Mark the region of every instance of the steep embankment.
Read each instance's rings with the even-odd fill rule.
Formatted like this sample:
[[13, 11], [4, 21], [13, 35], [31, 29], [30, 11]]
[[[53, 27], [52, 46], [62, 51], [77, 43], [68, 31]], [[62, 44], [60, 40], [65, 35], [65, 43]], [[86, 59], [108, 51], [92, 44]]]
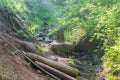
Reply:
[[[40, 74], [31, 68], [29, 63], [25, 61], [24, 57], [21, 55], [15, 50], [10, 47], [5, 41], [0, 38], [0, 80], [47, 80], [50, 78], [48, 77], [47, 77], [40, 73]], [[5, 8], [0, 9], [0, 33], [2, 32], [13, 35], [14, 33], [15, 32], [20, 29], [22, 28], [20, 24], [21, 24], [21, 22], [17, 22], [18, 19], [17, 18], [8, 8], [4, 7]], [[14, 42], [14, 39], [10, 39], [9, 37], [9, 39], [11, 42], [12, 43], [22, 49], [20, 50], [23, 50], [23, 47], [25, 51], [26, 49], [22, 46], [25, 46], [16, 42]], [[34, 43], [29, 43], [32, 44]], [[1, 37], [1, 33], [0, 35]], [[22, 41], [21, 43], [23, 43]]]
[[[7, 43], [0, 38], [0, 80], [48, 80], [48, 77], [42, 76], [44, 75], [39, 74], [29, 66], [31, 65], [25, 61], [24, 57], [20, 55], [17, 51], [12, 49]], [[19, 46], [23, 47], [18, 43], [14, 43], [14, 46], [15, 44], [18, 48], [18, 46], [21, 47]]]
[[[0, 9], [0, 31], [3, 32], [11, 34], [13, 34], [14, 31], [15, 33], [18, 29], [22, 29], [21, 28], [22, 23], [17, 21], [18, 19], [15, 14], [13, 14], [11, 10], [9, 8], [5, 7], [4, 7]], [[20, 24], [21, 24], [21, 25], [20, 26]]]

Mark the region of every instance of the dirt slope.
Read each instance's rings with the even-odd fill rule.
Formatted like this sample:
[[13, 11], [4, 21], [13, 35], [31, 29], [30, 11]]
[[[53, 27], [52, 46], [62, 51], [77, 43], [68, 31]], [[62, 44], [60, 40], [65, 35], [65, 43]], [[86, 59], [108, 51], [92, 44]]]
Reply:
[[15, 51], [10, 48], [4, 41], [0, 39], [0, 80], [49, 80], [49, 78], [44, 76], [43, 74], [39, 74], [34, 70], [30, 67], [30, 66], [25, 60], [22, 56]]
[[[30, 66], [29, 63], [26, 62], [23, 56], [22, 56], [15, 51], [10, 48], [7, 44], [8, 43], [4, 42], [0, 37], [0, 80], [49, 80], [49, 77], [46, 77], [46, 75], [42, 73], [39, 73]], [[2, 9], [0, 9], [0, 33], [3, 32], [9, 34], [14, 34], [12, 33], [16, 31], [14, 30], [18, 30], [20, 29], [20, 25], [19, 27], [18, 23], [16, 23], [15, 19], [17, 19], [15, 15], [7, 8], [6, 7]], [[15, 40], [10, 40], [12, 44], [17, 45], [19, 46], [18, 43], [16, 42], [13, 41]], [[24, 45], [22, 45], [19, 47], [23, 47], [24, 49]]]

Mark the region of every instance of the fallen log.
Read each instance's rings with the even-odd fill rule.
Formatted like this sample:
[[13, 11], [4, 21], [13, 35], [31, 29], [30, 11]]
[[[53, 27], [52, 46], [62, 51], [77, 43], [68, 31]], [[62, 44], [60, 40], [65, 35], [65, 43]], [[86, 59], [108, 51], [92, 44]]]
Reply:
[[37, 64], [47, 71], [54, 75], [58, 77], [62, 80], [76, 80], [76, 79], [64, 73], [57, 70], [56, 69], [49, 66], [40, 62], [36, 61]]
[[31, 53], [26, 53], [27, 56], [32, 59], [32, 60], [41, 62], [47, 65], [56, 69], [69, 75], [75, 77], [77, 77], [80, 72], [79, 73], [78, 69], [70, 67], [70, 66], [60, 63], [53, 61], [49, 59], [47, 59], [44, 57]]

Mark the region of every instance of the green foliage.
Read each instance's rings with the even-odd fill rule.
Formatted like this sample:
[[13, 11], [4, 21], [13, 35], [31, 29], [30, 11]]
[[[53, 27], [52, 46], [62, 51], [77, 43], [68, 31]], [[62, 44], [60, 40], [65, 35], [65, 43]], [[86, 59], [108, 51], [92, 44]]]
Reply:
[[45, 53], [43, 50], [44, 49], [40, 46], [42, 45], [37, 45], [37, 48], [43, 56]]
[[41, 42], [38, 46], [37, 44], [37, 48], [43, 56], [44, 55], [47, 54], [45, 53], [49, 51], [49, 49], [47, 48], [43, 48]]
[[64, 5], [65, 0], [50, 0], [56, 5]]
[[64, 47], [60, 49], [60, 53], [62, 54], [66, 54], [67, 55], [71, 53], [72, 52], [68, 47]]
[[[120, 17], [120, 1], [118, 0], [42, 0], [44, 1], [36, 0], [0, 0], [0, 3], [2, 3], [2, 6], [0, 7], [7, 6], [21, 19], [21, 20], [25, 22], [25, 24], [27, 27], [32, 33], [33, 34], [37, 31], [42, 27], [56, 26], [54, 30], [49, 34], [55, 34], [55, 32], [61, 27], [65, 29], [65, 38], [66, 40], [74, 43], [74, 42], [78, 42], [82, 37], [90, 37], [89, 41], [95, 45], [96, 46], [94, 50], [93, 49], [93, 54], [95, 57], [96, 62], [102, 58], [103, 62], [103, 67], [105, 68], [109, 68], [108, 75], [108, 80], [117, 80], [118, 75], [119, 77], [120, 68], [119, 70], [120, 64]], [[20, 30], [15, 34], [17, 35], [24, 38], [24, 37], [28, 37], [28, 36], [24, 34], [24, 32]], [[71, 59], [71, 64], [74, 65], [73, 60], [73, 58], [69, 58]], [[64, 52], [69, 52], [66, 48], [65, 50], [61, 50]], [[41, 51], [43, 51], [40, 45], [38, 48]], [[55, 6], [53, 6], [53, 4], [54, 2]]]
[[67, 41], [76, 42], [78, 42], [80, 38], [84, 37], [82, 36], [90, 37], [89, 41], [95, 45], [96, 46], [93, 52], [95, 54], [92, 54], [96, 57], [96, 61], [101, 59], [102, 56], [103, 58], [103, 67], [106, 68], [110, 68], [111, 71], [113, 68], [113, 72], [110, 72], [109, 75], [111, 75], [107, 78], [110, 80], [116, 80], [116, 79], [119, 73], [118, 67], [113, 67], [120, 64], [120, 58], [119, 60], [120, 54], [120, 48], [119, 44], [120, 38], [120, 15], [119, 17], [120, 11], [120, 2], [117, 0], [93, 0], [95, 1], [89, 0], [70, 0], [66, 0], [65, 3], [64, 10], [64, 14], [62, 14], [62, 17], [58, 19], [58, 23], [57, 28], [61, 27], [65, 27], [66, 28], [65, 37]]
[[23, 21], [26, 27], [30, 29], [29, 30], [33, 33], [35, 33], [42, 27], [48, 27], [53, 26], [56, 20], [57, 14], [56, 12], [56, 15], [53, 15], [58, 8], [57, 7], [57, 6], [52, 5], [52, 1], [47, 0], [43, 1], [37, 0], [0, 0], [0, 2], [2, 6], [6, 6], [12, 10], [21, 21]]
[[117, 76], [109, 75], [108, 78], [108, 80], [119, 80], [115, 77]]
[[28, 40], [33, 39], [33, 35], [29, 35], [24, 32], [23, 30], [18, 30], [16, 34], [15, 32], [15, 36], [16, 36], [23, 39], [27, 39]]
[[69, 59], [69, 63], [70, 65], [75, 67], [76, 65], [75, 64], [75, 60], [74, 56], [70, 56]]

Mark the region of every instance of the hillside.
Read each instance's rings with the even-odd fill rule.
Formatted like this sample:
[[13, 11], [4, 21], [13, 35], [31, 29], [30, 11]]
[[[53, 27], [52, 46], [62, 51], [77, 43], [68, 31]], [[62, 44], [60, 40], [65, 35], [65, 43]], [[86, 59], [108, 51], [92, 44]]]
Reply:
[[[61, 0], [6, 0], [0, 0], [0, 58], [0, 79], [3, 80], [51, 80], [57, 79], [64, 80], [62, 79], [69, 80], [119, 80], [120, 78], [120, 58], [119, 60], [120, 54], [120, 15], [119, 17], [120, 11], [120, 4], [119, 0]], [[31, 52], [33, 54], [27, 54]], [[71, 70], [76, 70], [74, 71]]]

